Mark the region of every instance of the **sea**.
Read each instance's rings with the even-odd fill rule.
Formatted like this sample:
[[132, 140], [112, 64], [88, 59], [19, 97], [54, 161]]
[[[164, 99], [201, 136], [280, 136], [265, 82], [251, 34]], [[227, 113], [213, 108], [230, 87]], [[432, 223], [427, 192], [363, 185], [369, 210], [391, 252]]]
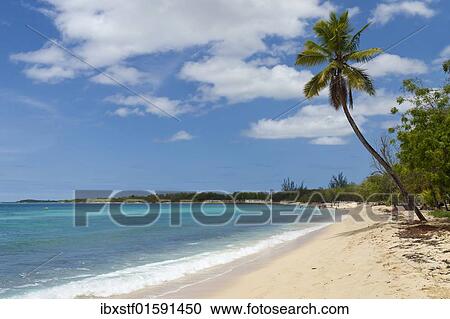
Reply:
[[[111, 218], [107, 204], [99, 211], [98, 204], [85, 204], [88, 211], [91, 205], [93, 213], [89, 213], [87, 227], [75, 226], [74, 204], [46, 203], [0, 203], [0, 298], [56, 298], [105, 297], [130, 293], [145, 288], [163, 284], [250, 256], [273, 249], [329, 225], [332, 221], [328, 218], [320, 218], [336, 212], [330, 208], [325, 214], [317, 208], [302, 206], [273, 204], [269, 210], [280, 215], [298, 215], [299, 219], [289, 224], [269, 221], [263, 224], [236, 225], [237, 218], [244, 214], [259, 214], [268, 207], [262, 204], [246, 204], [244, 209], [216, 204], [180, 204], [180, 225], [170, 226], [172, 206], [168, 204], [158, 205], [158, 218], [150, 225], [121, 225]], [[217, 225], [206, 225], [198, 221], [194, 213], [201, 210], [208, 216], [220, 216], [226, 208], [233, 209], [233, 215], [228, 222]], [[141, 216], [147, 213], [148, 204], [127, 204], [124, 208], [126, 216]], [[314, 222], [304, 221], [300, 216], [317, 216]]]

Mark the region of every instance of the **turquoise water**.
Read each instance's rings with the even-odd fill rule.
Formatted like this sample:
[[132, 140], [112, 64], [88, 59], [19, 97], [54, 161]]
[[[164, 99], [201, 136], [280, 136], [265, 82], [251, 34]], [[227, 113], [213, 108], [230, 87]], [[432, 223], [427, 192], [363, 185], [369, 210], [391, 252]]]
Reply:
[[[114, 294], [126, 293], [179, 278], [218, 265], [224, 264], [245, 256], [250, 255], [304, 235], [308, 232], [324, 226], [324, 224], [305, 224], [236, 226], [233, 222], [219, 226], [200, 226], [192, 217], [191, 210], [200, 210], [200, 205], [181, 205], [182, 227], [169, 227], [170, 205], [163, 205], [159, 219], [152, 225], [144, 227], [123, 227], [114, 223], [106, 212], [89, 214], [89, 227], [74, 227], [74, 213], [72, 204], [45, 204], [0, 204], [0, 297], [71, 298], [78, 296], [108, 296]], [[272, 210], [302, 214], [306, 208], [290, 206], [274, 205]], [[147, 206], [135, 204], [126, 206], [126, 212], [139, 215], [145, 213]], [[220, 205], [204, 205], [204, 209], [209, 215], [220, 214], [224, 208]], [[263, 205], [246, 205], [246, 215], [249, 211], [260, 212]], [[242, 213], [237, 211], [232, 221]]]

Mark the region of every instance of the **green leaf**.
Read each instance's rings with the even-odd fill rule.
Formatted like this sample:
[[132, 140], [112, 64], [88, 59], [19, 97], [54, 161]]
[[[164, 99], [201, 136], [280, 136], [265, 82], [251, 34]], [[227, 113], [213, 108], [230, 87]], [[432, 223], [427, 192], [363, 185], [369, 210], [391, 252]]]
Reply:
[[344, 65], [343, 70], [344, 75], [346, 76], [349, 83], [351, 87], [356, 89], [367, 93], [370, 95], [375, 95], [375, 89], [372, 81], [369, 75], [362, 69], [352, 66]]
[[317, 65], [322, 64], [328, 61], [328, 57], [325, 55], [319, 52], [312, 50], [304, 50], [304, 51], [297, 55], [296, 65], [300, 65], [313, 66]]
[[352, 52], [344, 56], [344, 60], [356, 62], [360, 63], [364, 63], [369, 61], [373, 59], [375, 57], [382, 52], [382, 49], [378, 48], [371, 48], [366, 50], [356, 51]]

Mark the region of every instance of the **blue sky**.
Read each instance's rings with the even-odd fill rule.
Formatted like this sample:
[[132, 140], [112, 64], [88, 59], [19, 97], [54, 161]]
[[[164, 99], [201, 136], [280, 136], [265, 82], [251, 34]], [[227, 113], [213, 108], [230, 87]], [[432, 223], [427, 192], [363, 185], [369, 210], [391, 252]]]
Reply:
[[[181, 1], [134, 1], [74, 0], [28, 1], [0, 2], [0, 32], [2, 40], [0, 53], [0, 200], [14, 200], [22, 198], [70, 198], [74, 189], [227, 190], [259, 190], [278, 189], [283, 178], [289, 176], [312, 187], [327, 185], [330, 176], [341, 171], [352, 181], [359, 182], [371, 172], [371, 159], [352, 133], [342, 114], [328, 107], [326, 94], [311, 101], [306, 101], [289, 113], [277, 118], [286, 108], [303, 99], [302, 89], [315, 70], [298, 69], [294, 65], [295, 56], [305, 40], [312, 37], [311, 26], [316, 20], [327, 16], [330, 10], [350, 10], [355, 28], [373, 22], [363, 37], [361, 47], [388, 47], [424, 25], [424, 29], [364, 66], [375, 79], [377, 97], [356, 97], [354, 116], [371, 141], [375, 142], [396, 119], [388, 114], [400, 92], [401, 79], [419, 77], [430, 85], [437, 85], [442, 79], [438, 62], [450, 56], [448, 1], [263, 1], [219, 0]], [[29, 25], [157, 105], [163, 112], [85, 65], [25, 26]]]

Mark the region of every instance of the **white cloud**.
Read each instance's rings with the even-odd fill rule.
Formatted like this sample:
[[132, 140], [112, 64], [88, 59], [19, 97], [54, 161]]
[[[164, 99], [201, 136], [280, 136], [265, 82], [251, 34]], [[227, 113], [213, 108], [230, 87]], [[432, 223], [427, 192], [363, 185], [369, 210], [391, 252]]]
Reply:
[[247, 62], [250, 64], [256, 66], [268, 66], [266, 67], [274, 66], [278, 64], [280, 64], [280, 59], [276, 57], [275, 57], [267, 56], [269, 57], [257, 58], [253, 59]]
[[[65, 45], [90, 63], [99, 67], [108, 67], [124, 63], [129, 58], [142, 55], [179, 50], [200, 45], [213, 44], [213, 52], [234, 56], [244, 57], [261, 50], [265, 50], [264, 38], [269, 35], [278, 36], [287, 39], [302, 35], [306, 24], [306, 19], [326, 16], [333, 7], [327, 1], [321, 4], [319, 0], [294, 1], [288, 0], [273, 1], [269, 0], [197, 0], [194, 5], [191, 1], [177, 0], [156, 0], [152, 1], [142, 0], [127, 1], [117, 0], [74, 0], [70, 1], [60, 0], [47, 0], [46, 12], [52, 12], [48, 16], [53, 19], [55, 25], [61, 34]], [[61, 54], [54, 52], [48, 45], [39, 50], [15, 55], [17, 59], [29, 63], [36, 63], [60, 66], [66, 62], [61, 60]], [[58, 55], [58, 59], [49, 59], [49, 53]], [[38, 55], [47, 57], [37, 59]], [[34, 56], [35, 59], [23, 58]]]
[[[304, 138], [309, 139], [311, 143], [315, 144], [330, 145], [344, 144], [347, 142], [342, 138], [354, 134], [342, 110], [336, 111], [330, 106], [325, 104], [321, 105], [308, 105], [299, 109], [297, 113], [292, 116], [282, 119], [263, 119], [251, 124], [249, 129], [242, 133], [246, 136], [258, 139], [281, 139]], [[377, 96], [360, 95], [355, 98], [355, 108], [352, 112], [353, 117], [360, 127], [366, 123], [369, 117], [379, 115], [388, 115], [393, 106], [399, 107], [402, 112], [410, 107], [407, 103], [398, 106], [395, 101], [397, 96], [380, 89]]]
[[285, 99], [294, 98], [302, 96], [302, 91], [304, 84], [313, 76], [310, 71], [299, 71], [285, 65], [277, 65], [273, 67], [257, 66], [252, 63], [248, 63], [236, 58], [214, 57], [207, 60], [199, 62], [192, 62], [186, 63], [180, 73], [180, 77], [185, 80], [202, 82], [207, 84], [200, 86], [201, 95], [204, 99], [211, 100], [216, 100], [222, 97], [226, 98], [232, 103], [247, 101], [260, 97], [280, 99]]
[[322, 145], [341, 145], [346, 144], [346, 141], [343, 139], [339, 137], [322, 137], [318, 138], [311, 140], [311, 144]]
[[27, 63], [27, 67], [23, 70], [27, 77], [40, 82], [58, 82], [62, 80], [74, 78], [79, 71], [85, 69], [87, 66], [67, 54], [59, 48], [50, 45], [46, 45], [40, 50], [22, 53], [12, 54], [10, 57], [12, 61]]
[[404, 75], [421, 74], [426, 73], [428, 69], [426, 64], [421, 60], [403, 57], [397, 55], [389, 54], [385, 53], [378, 56], [364, 65], [363, 66], [368, 72], [371, 76], [376, 77], [380, 77], [390, 75]]
[[450, 45], [446, 46], [440, 53], [440, 57], [447, 59], [450, 58]]
[[390, 92], [388, 92], [384, 89], [378, 89], [376, 96], [370, 96], [366, 94], [358, 95], [355, 100], [353, 114], [367, 117], [381, 115], [386, 115], [390, 114], [392, 107], [397, 107], [401, 113], [405, 111], [412, 106], [406, 101], [399, 106], [396, 101], [398, 95]]
[[56, 65], [51, 65], [53, 66], [45, 67], [33, 66], [24, 70], [24, 74], [31, 79], [41, 82], [52, 82], [50, 83], [58, 82], [64, 79], [69, 79], [75, 77], [75, 70], [71, 69], [64, 68]]
[[356, 7], [352, 7], [347, 9], [350, 17], [353, 17], [359, 14], [361, 11], [359, 7], [355, 6]]
[[448, 45], [439, 53], [439, 57], [432, 62], [435, 64], [440, 64], [449, 59], [450, 59], [450, 45]]
[[280, 43], [270, 45], [266, 51], [267, 54], [274, 56], [281, 56], [295, 54], [299, 52], [299, 45], [298, 41], [291, 40], [287, 40]]
[[167, 138], [167, 142], [185, 141], [191, 140], [195, 137], [186, 131], [182, 130], [176, 133], [168, 139]]
[[279, 139], [302, 138], [316, 139], [326, 137], [339, 137], [349, 135], [352, 131], [343, 113], [337, 112], [328, 105], [308, 105], [303, 107], [293, 116], [283, 119], [278, 120], [268, 119], [262, 119], [255, 123], [251, 123], [250, 128], [243, 134], [249, 137], [260, 139]]
[[39, 50], [22, 53], [12, 54], [11, 57], [12, 60], [25, 62], [35, 64], [51, 64], [55, 63], [59, 64], [67, 62], [67, 59], [69, 59], [63, 51], [55, 46], [47, 46]]
[[[105, 98], [105, 101], [113, 103], [122, 106], [113, 112], [113, 114], [123, 117], [131, 115], [135, 115], [154, 114], [163, 117], [170, 115], [175, 116], [194, 111], [193, 110], [192, 106], [179, 100], [173, 100], [166, 97], [157, 97], [150, 95], [144, 95], [144, 99], [138, 96], [131, 96], [116, 95]], [[148, 103], [146, 100], [151, 101], [152, 104]]]
[[377, 5], [374, 11], [372, 16], [371, 21], [376, 23], [385, 24], [391, 20], [397, 15], [414, 16], [419, 16], [427, 18], [430, 18], [435, 15], [435, 10], [429, 8], [427, 1], [399, 1], [397, 2], [381, 3]]
[[132, 115], [136, 115], [141, 116], [145, 114], [145, 113], [138, 108], [123, 107], [119, 107], [121, 108], [117, 108], [114, 112], [113, 110], [112, 114], [121, 117], [127, 117]]
[[[106, 69], [105, 73], [114, 79], [122, 83], [131, 85], [142, 84], [148, 81], [148, 75], [144, 73], [133, 67], [129, 67], [121, 65], [115, 65]], [[112, 80], [107, 76], [103, 74], [98, 74], [98, 75], [91, 77], [90, 80], [97, 83], [108, 85], [116, 85], [116, 82]]]

